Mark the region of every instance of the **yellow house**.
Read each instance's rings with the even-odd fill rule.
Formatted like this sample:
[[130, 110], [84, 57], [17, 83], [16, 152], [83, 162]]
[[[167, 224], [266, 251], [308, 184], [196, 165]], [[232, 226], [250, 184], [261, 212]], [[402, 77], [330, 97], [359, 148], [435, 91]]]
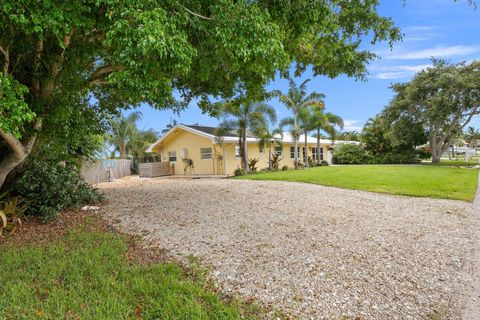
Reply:
[[[216, 175], [233, 175], [235, 170], [241, 167], [240, 149], [238, 143], [238, 137], [233, 134], [222, 137], [221, 142], [215, 134], [216, 128], [204, 126], [180, 124], [174, 127], [149, 147], [146, 151], [159, 154], [162, 162], [169, 162], [175, 174]], [[272, 152], [280, 156], [280, 168], [286, 165], [293, 168], [294, 152], [293, 141], [290, 133], [286, 132], [277, 138], [282, 141], [282, 146], [272, 147]], [[268, 150], [262, 150], [259, 146], [259, 139], [251, 134], [247, 134], [247, 158], [255, 158], [259, 160], [257, 164], [258, 169], [268, 168], [269, 162]], [[317, 148], [317, 138], [307, 136], [307, 156], [316, 159], [317, 155], [322, 160], [331, 161], [331, 153], [328, 148], [333, 144], [330, 140], [321, 139], [319, 151]], [[304, 136], [301, 135], [298, 143], [300, 151], [299, 158], [304, 163]]]

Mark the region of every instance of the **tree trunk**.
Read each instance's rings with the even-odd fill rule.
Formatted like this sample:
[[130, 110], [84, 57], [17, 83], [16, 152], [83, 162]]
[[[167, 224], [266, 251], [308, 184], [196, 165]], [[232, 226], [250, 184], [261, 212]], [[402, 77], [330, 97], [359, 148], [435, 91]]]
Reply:
[[320, 129], [321, 128], [317, 127], [317, 148], [316, 161], [317, 165], [320, 165], [320, 156], [319, 158], [320, 152]]
[[298, 141], [297, 137], [298, 133], [297, 116], [295, 112], [294, 117], [294, 138], [293, 136], [294, 142], [294, 168], [297, 169], [298, 169]]
[[305, 168], [309, 167], [308, 158], [308, 139], [307, 132], [305, 129], [304, 134], [304, 153], [303, 151], [304, 157], [304, 163]]
[[17, 139], [13, 134], [5, 132], [0, 128], [0, 136], [8, 145], [12, 151], [9, 155], [0, 162], [0, 189], [1, 189], [9, 173], [13, 170], [18, 166], [23, 163], [30, 153], [36, 141], [37, 133], [41, 128], [42, 124], [42, 118], [38, 118], [33, 126], [34, 134], [30, 137], [22, 142]]
[[271, 142], [269, 145], [269, 152], [268, 150], [269, 154], [269, 170], [272, 171], [272, 159], [271, 155], [272, 157], [271, 148]]
[[240, 148], [241, 150], [241, 158], [242, 168], [247, 171], [249, 171], [247, 159], [247, 154], [246, 134], [245, 130], [242, 130], [241, 137], [242, 140]]

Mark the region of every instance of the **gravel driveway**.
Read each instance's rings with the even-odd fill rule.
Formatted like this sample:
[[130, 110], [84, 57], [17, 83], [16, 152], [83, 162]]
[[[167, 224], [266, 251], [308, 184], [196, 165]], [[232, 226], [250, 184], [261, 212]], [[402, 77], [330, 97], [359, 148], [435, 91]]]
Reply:
[[305, 319], [459, 319], [470, 284], [475, 238], [471, 204], [466, 202], [394, 196], [291, 182], [223, 179], [205, 179], [193, 180], [131, 177], [100, 185], [107, 197], [108, 203], [101, 208], [112, 224], [124, 231], [140, 235], [183, 259], [189, 255], [201, 257], [212, 269], [211, 275], [220, 289], [227, 294], [234, 294], [244, 298], [254, 298], [280, 309], [288, 315]]

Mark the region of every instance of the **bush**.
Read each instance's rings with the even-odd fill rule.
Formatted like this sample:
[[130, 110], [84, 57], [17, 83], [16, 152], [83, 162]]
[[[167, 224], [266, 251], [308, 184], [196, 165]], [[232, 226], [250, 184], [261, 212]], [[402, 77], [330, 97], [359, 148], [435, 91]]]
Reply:
[[248, 158], [248, 163], [249, 171], [253, 173], [255, 173], [257, 170], [257, 166], [256, 166], [259, 161], [259, 159], [257, 158], [250, 158], [249, 160]]
[[319, 166], [329, 166], [329, 164], [326, 160], [322, 160], [319, 164]]
[[234, 175], [237, 176], [243, 176], [247, 174], [246, 170], [242, 168], [238, 168], [234, 171]]
[[97, 191], [84, 181], [76, 167], [71, 162], [61, 163], [55, 161], [41, 160], [31, 160], [25, 167], [14, 188], [14, 192], [28, 202], [27, 214], [41, 217], [47, 221], [56, 217], [60, 210], [81, 206], [88, 203], [101, 200], [101, 196]]
[[286, 171], [290, 169], [289, 168], [287, 165], [285, 165], [282, 167], [282, 171]]
[[334, 149], [332, 161], [336, 164], [362, 164], [371, 163], [371, 158], [364, 149], [360, 145], [352, 144], [343, 144], [338, 146]]

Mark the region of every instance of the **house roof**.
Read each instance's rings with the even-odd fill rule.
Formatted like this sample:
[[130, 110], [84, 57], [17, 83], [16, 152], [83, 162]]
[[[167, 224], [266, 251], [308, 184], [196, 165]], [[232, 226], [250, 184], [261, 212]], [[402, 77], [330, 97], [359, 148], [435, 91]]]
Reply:
[[[219, 127], [202, 126], [196, 125], [188, 125], [182, 124], [182, 125], [204, 133], [207, 134], [214, 136], [216, 135], [216, 131]], [[233, 137], [238, 138], [238, 134], [236, 130], [231, 130], [233, 131], [228, 132], [228, 137]], [[247, 132], [247, 138], [256, 138], [253, 134], [252, 132], [248, 131]]]
[[[179, 128], [204, 137], [211, 139], [213, 143], [216, 138], [216, 127], [203, 126], [195, 125], [191, 125], [179, 124], [171, 129], [166, 133], [158, 140], [152, 144], [147, 148], [146, 152], [152, 152], [154, 147], [164, 140], [166, 137]], [[275, 137], [280, 140], [284, 143], [293, 143], [294, 141], [292, 136], [290, 132], [284, 132]], [[228, 135], [222, 137], [222, 142], [238, 142], [238, 135], [235, 131], [231, 131]], [[247, 143], [256, 143], [260, 140], [251, 133], [252, 132], [247, 132]], [[311, 136], [307, 136], [307, 144], [317, 144], [317, 139]], [[323, 144], [331, 145], [333, 142], [329, 139], [320, 139], [320, 143]], [[341, 141], [337, 140], [334, 142], [340, 144], [346, 143], [350, 143], [359, 144], [355, 141]], [[300, 145], [305, 142], [305, 136], [301, 134], [298, 141]]]

